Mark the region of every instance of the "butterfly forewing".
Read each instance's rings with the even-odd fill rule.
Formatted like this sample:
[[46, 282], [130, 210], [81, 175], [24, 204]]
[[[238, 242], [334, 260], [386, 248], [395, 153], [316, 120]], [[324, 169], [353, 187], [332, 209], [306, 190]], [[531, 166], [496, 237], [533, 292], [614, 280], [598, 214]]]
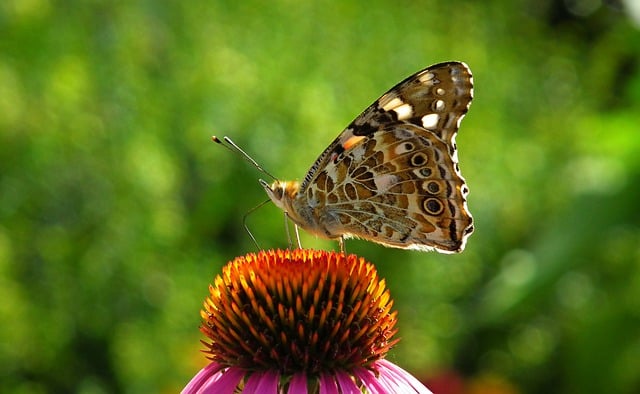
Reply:
[[[311, 168], [299, 188], [291, 189], [291, 183], [278, 201], [267, 191], [276, 204], [285, 210], [296, 223], [314, 234], [330, 238], [357, 237], [392, 247], [447, 252], [463, 251], [467, 238], [473, 230], [472, 219], [466, 201], [468, 189], [458, 167], [455, 139], [461, 120], [467, 111], [472, 99], [472, 77], [467, 65], [458, 61], [431, 66], [405, 79], [378, 99], [350, 124], [320, 156]], [[284, 183], [276, 182], [270, 191], [281, 187]]]
[[473, 94], [473, 82], [471, 72], [467, 65], [461, 62], [447, 62], [430, 66], [410, 76], [392, 88], [360, 114], [333, 142], [319, 157], [308, 172], [301, 186], [303, 190], [311, 181], [317, 169], [322, 167], [345, 149], [349, 141], [371, 134], [385, 125], [401, 122], [416, 124], [423, 127], [427, 126], [435, 136], [449, 142], [455, 152], [455, 137], [461, 120], [469, 109]]

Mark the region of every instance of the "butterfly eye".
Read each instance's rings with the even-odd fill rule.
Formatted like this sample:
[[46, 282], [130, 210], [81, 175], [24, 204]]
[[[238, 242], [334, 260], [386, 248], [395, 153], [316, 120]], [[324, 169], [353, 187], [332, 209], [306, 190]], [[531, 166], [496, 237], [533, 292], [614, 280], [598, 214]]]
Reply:
[[275, 197], [279, 200], [282, 199], [282, 198], [284, 194], [284, 185], [273, 185], [272, 189]]

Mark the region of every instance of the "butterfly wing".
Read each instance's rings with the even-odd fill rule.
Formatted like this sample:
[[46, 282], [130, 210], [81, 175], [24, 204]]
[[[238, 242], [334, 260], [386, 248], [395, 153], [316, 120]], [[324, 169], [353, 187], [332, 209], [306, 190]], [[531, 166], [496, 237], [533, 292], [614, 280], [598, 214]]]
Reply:
[[455, 139], [461, 120], [467, 112], [472, 99], [472, 78], [470, 70], [463, 62], [449, 62], [431, 66], [405, 79], [375, 102], [350, 124], [322, 154], [311, 168], [300, 187], [300, 196], [320, 208], [318, 216], [328, 235], [362, 238], [388, 246], [410, 249], [462, 252], [468, 237], [473, 231], [472, 218], [466, 203], [468, 189], [458, 167]]

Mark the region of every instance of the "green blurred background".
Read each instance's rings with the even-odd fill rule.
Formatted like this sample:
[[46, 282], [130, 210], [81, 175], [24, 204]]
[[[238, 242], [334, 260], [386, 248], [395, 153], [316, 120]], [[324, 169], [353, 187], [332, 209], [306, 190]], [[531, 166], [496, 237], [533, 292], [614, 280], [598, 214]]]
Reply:
[[[211, 134], [230, 135], [263, 166], [282, 179], [301, 179], [315, 158], [356, 115], [398, 81], [429, 64], [450, 60], [466, 61], [475, 74], [475, 99], [458, 135], [460, 164], [471, 190], [469, 204], [477, 223], [465, 253], [455, 256], [387, 249], [370, 243], [350, 240], [346, 248], [374, 262], [394, 295], [402, 340], [388, 358], [429, 382], [436, 393], [639, 393], [640, 387], [640, 19], [637, 0], [624, 3], [578, 0], [338, 2], [252, 1], [103, 1], [3, 0], [0, 9], [0, 391], [16, 393], [176, 393], [203, 364], [199, 310], [211, 280], [229, 259], [256, 250], [242, 227], [242, 216], [266, 198], [256, 179], [263, 175], [209, 140]], [[263, 248], [286, 247], [282, 214], [271, 204], [250, 215], [248, 223]], [[306, 247], [337, 248], [336, 244], [303, 236]]]

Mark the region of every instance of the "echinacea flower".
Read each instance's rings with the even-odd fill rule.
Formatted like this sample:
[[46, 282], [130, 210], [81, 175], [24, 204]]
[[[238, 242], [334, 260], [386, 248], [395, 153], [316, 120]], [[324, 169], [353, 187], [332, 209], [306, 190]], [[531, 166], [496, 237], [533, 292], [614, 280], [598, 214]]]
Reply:
[[390, 348], [397, 343], [395, 326], [397, 312], [391, 312], [393, 302], [383, 280], [379, 280], [374, 266], [361, 258], [340, 253], [299, 249], [291, 251], [265, 251], [240, 257], [226, 265], [210, 287], [210, 294], [204, 303], [202, 331], [207, 337], [205, 353], [211, 362], [196, 375], [184, 389], [183, 393], [232, 393], [289, 394], [321, 393], [350, 394], [375, 393], [431, 393], [426, 387], [404, 370], [384, 358]]

